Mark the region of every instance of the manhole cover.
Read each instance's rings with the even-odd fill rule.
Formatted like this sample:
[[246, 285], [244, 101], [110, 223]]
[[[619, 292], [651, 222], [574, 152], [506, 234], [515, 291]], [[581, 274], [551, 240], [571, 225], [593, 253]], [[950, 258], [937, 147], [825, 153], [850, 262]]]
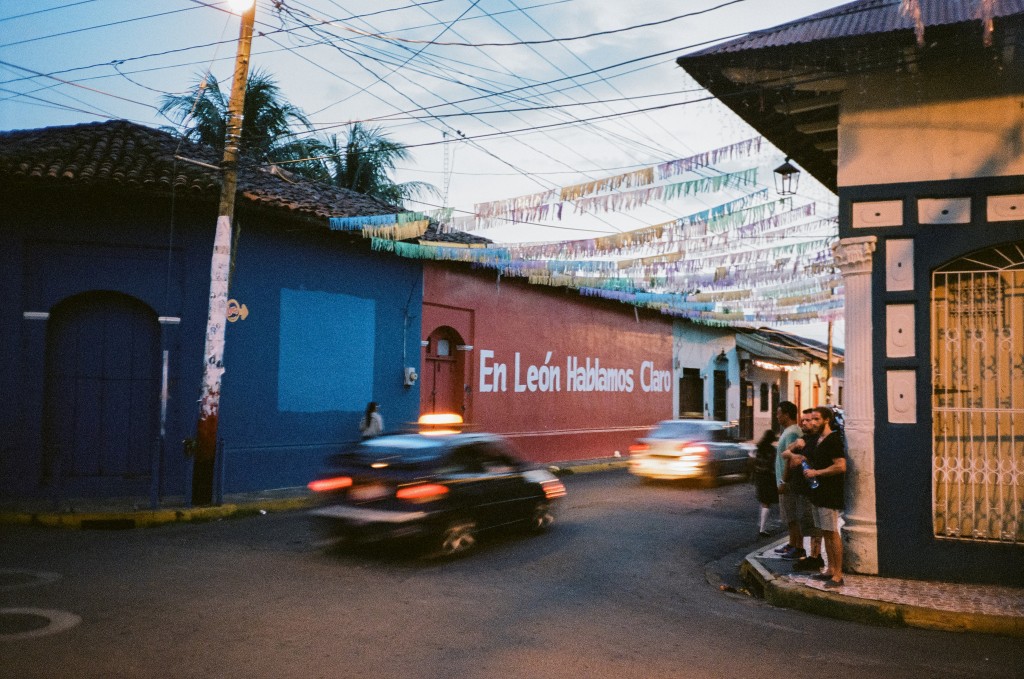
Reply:
[[54, 573], [33, 571], [24, 569], [0, 569], [0, 591], [5, 591], [35, 586], [52, 583], [60, 579], [61, 575]]
[[31, 613], [22, 613], [0, 612], [0, 635], [8, 635], [25, 633], [41, 629], [47, 627], [51, 622], [49, 618], [45, 616]]
[[72, 628], [81, 623], [81, 618], [74, 614], [63, 611], [48, 609], [22, 608], [0, 608], [0, 641], [5, 641], [25, 639], [55, 634]]

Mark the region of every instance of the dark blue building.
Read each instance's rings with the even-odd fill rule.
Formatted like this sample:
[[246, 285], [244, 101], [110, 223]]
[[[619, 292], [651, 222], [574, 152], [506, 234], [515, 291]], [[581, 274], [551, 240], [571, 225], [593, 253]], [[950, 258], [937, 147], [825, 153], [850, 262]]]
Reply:
[[[0, 194], [4, 211], [0, 246], [0, 498], [140, 497], [159, 503], [189, 495], [192, 474], [188, 442], [195, 434], [208, 310], [210, 266], [220, 184], [217, 153], [162, 132], [123, 121], [0, 133]], [[362, 239], [328, 230], [328, 217], [395, 213], [394, 208], [358, 193], [297, 179], [280, 170], [243, 163], [239, 175], [219, 427], [221, 492], [229, 493], [302, 486], [317, 469], [325, 453], [358, 435], [357, 423], [368, 400], [379, 401], [389, 428], [417, 418], [419, 387], [404, 385], [403, 367], [419, 365], [422, 273], [419, 263], [372, 252]]]
[[859, 0], [679, 58], [680, 66], [839, 196], [839, 243], [832, 249], [845, 287], [846, 430], [849, 443], [844, 563], [851, 571], [889, 576], [1024, 585], [1024, 296], [1024, 1], [990, 3], [989, 21], [980, 19], [976, 3], [941, 0], [920, 3], [920, 23], [896, 1]]

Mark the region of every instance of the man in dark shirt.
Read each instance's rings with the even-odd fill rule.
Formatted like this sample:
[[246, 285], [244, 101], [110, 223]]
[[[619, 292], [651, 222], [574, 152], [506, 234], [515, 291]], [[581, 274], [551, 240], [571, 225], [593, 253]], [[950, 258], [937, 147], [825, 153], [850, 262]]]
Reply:
[[823, 406], [812, 409], [809, 423], [811, 434], [818, 436], [815, 446], [807, 446], [807, 460], [809, 467], [803, 473], [808, 482], [816, 478], [819, 484], [810, 494], [814, 510], [815, 525], [822, 531], [828, 562], [828, 571], [814, 577], [825, 581], [825, 587], [830, 589], [842, 587], [844, 583], [842, 571], [842, 543], [839, 528], [840, 513], [845, 509], [845, 482], [846, 462], [841, 434], [831, 429], [832, 410]]

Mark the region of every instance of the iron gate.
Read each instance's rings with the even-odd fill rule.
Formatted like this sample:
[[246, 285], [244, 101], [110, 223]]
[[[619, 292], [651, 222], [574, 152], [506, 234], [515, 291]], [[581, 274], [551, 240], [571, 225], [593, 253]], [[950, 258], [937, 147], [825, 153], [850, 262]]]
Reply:
[[959, 258], [933, 272], [931, 309], [932, 317], [933, 520], [935, 536], [963, 540], [985, 540], [1024, 544], [1024, 241]]

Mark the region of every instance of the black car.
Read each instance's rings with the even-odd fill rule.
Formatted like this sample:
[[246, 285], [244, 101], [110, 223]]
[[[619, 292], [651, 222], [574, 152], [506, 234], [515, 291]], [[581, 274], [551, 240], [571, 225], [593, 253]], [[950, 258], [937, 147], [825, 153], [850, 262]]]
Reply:
[[538, 532], [547, 529], [553, 522], [552, 504], [567, 493], [564, 486], [555, 475], [515, 458], [506, 440], [494, 435], [474, 433], [396, 434], [367, 439], [329, 457], [325, 471], [308, 486], [323, 498], [321, 506], [310, 512], [331, 537], [358, 542], [401, 540], [419, 541], [432, 555], [453, 556], [473, 549], [479, 532], [516, 523]]

